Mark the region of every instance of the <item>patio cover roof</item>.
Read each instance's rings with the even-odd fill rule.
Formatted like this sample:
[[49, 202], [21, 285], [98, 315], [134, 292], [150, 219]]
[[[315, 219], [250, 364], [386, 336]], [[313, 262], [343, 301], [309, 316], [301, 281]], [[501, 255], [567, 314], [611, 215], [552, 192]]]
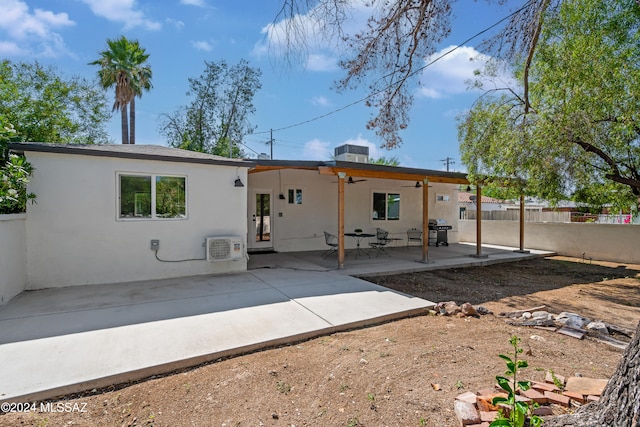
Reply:
[[316, 170], [322, 175], [338, 175], [338, 173], [343, 172], [347, 175], [360, 177], [390, 179], [413, 181], [424, 181], [455, 184], [469, 184], [466, 174], [458, 172], [449, 172], [424, 169], [382, 165], [367, 163], [362, 163], [343, 161], [309, 161], [287, 160], [273, 160], [259, 159], [254, 161], [255, 167], [250, 170], [249, 173], [256, 173], [274, 170], [289, 169], [312, 170]]

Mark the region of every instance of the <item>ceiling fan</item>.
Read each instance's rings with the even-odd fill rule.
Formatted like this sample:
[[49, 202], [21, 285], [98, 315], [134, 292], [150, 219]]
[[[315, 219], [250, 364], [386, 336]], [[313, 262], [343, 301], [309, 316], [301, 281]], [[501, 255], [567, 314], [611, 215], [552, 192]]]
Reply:
[[[365, 179], [356, 179], [354, 180], [352, 176], [349, 176], [346, 181], [346, 184], [354, 184], [359, 182], [368, 181]], [[335, 181], [332, 183], [336, 183]]]

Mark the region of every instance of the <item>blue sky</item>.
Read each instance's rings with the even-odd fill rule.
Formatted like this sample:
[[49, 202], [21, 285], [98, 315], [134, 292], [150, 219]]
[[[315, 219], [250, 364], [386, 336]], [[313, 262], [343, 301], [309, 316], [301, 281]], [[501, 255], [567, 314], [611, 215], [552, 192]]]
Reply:
[[[244, 150], [253, 156], [268, 151], [269, 130], [274, 129], [274, 159], [328, 160], [335, 147], [347, 143], [369, 145], [371, 158], [397, 156], [402, 166], [444, 170], [443, 158], [453, 158], [452, 170], [465, 170], [459, 158], [455, 116], [470, 107], [480, 93], [466, 90], [465, 82], [485, 59], [475, 50], [482, 39], [474, 40], [427, 68], [414, 88], [416, 97], [409, 126], [402, 134], [404, 142], [401, 147], [390, 151], [379, 148], [380, 140], [364, 126], [373, 111], [360, 103], [316, 120], [312, 119], [331, 113], [364, 97], [366, 93], [360, 89], [339, 94], [332, 90], [332, 84], [344, 75], [337, 65], [337, 54], [328, 43], [318, 40], [311, 46], [309, 58], [290, 67], [280, 53], [277, 41], [268, 38], [278, 27], [271, 27], [281, 4], [278, 0], [271, 1], [257, 0], [0, 0], [0, 58], [16, 61], [37, 61], [53, 65], [63, 74], [95, 78], [97, 67], [88, 65], [106, 46], [106, 39], [121, 36], [138, 40], [150, 55], [149, 62], [153, 71], [153, 89], [136, 102], [137, 122], [136, 142], [140, 144], [166, 144], [158, 130], [158, 118], [187, 103], [188, 78], [200, 75], [204, 69], [204, 62], [224, 59], [231, 65], [243, 58], [262, 71], [262, 88], [255, 97], [256, 114], [249, 120], [258, 127], [255, 134], [246, 137]], [[460, 0], [454, 4], [454, 28], [449, 38], [441, 44], [439, 55], [493, 24], [509, 13], [508, 9], [489, 5], [483, 1]], [[113, 115], [108, 128], [114, 142], [120, 142], [120, 115]], [[364, 0], [355, 0], [352, 28], [362, 25], [363, 16], [358, 5]]]

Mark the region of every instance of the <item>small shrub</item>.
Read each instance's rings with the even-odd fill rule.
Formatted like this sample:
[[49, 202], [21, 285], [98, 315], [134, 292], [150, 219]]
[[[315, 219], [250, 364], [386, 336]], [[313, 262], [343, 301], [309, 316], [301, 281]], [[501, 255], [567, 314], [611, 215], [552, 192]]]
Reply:
[[27, 201], [35, 201], [35, 194], [27, 192], [27, 182], [33, 171], [32, 165], [27, 161], [25, 157], [14, 154], [9, 154], [6, 164], [0, 165], [0, 214], [8, 214], [26, 212]]
[[498, 355], [506, 362], [507, 368], [505, 372], [505, 376], [496, 375], [496, 379], [499, 385], [506, 393], [508, 397], [494, 397], [492, 403], [495, 405], [502, 403], [507, 405], [509, 409], [507, 418], [501, 410], [498, 417], [490, 425], [490, 427], [522, 427], [528, 414], [530, 416], [529, 421], [529, 425], [533, 427], [538, 427], [544, 421], [537, 416], [532, 414], [530, 406], [525, 402], [515, 400], [519, 390], [525, 391], [530, 389], [531, 385], [529, 381], [518, 381], [517, 377], [520, 369], [528, 367], [528, 363], [524, 360], [518, 359], [518, 355], [522, 353], [523, 349], [518, 347], [520, 339], [515, 335], [511, 337], [510, 342], [513, 348], [513, 358], [506, 355]]

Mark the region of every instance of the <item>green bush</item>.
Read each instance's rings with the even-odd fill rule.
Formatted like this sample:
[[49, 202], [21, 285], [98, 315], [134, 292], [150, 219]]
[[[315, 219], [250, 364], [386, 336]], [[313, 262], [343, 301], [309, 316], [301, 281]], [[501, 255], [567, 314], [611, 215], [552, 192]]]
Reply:
[[33, 171], [33, 166], [28, 162], [24, 156], [10, 153], [7, 147], [8, 140], [16, 133], [11, 124], [4, 124], [4, 120], [2, 120], [0, 131], [0, 214], [6, 214], [21, 213], [26, 211], [26, 206], [28, 201], [34, 202], [36, 197], [35, 194], [27, 192], [27, 187], [28, 179], [31, 175]]

